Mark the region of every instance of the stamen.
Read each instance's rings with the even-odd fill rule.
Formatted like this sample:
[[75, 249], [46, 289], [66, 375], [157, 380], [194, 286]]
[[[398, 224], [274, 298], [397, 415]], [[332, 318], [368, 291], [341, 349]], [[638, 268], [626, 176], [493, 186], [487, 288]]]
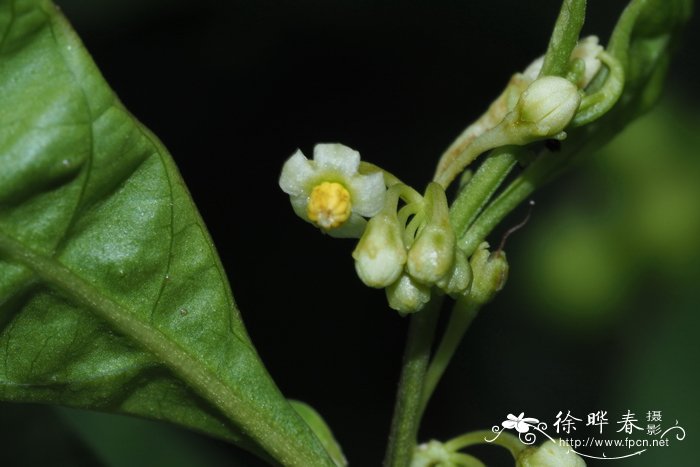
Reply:
[[314, 187], [310, 195], [307, 207], [307, 212], [309, 219], [319, 226], [325, 229], [333, 229], [342, 225], [350, 216], [352, 207], [350, 194], [344, 186], [335, 182], [323, 182]]

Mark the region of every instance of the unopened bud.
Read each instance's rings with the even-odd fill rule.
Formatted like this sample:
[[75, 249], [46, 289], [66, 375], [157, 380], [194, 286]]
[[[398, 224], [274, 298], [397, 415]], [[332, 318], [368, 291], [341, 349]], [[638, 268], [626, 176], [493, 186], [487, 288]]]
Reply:
[[427, 188], [424, 199], [425, 203], [426, 223], [409, 249], [407, 267], [409, 274], [419, 281], [428, 284], [433, 284], [450, 272], [453, 262], [456, 239], [450, 223], [447, 201], [443, 188], [438, 183], [430, 183]]
[[428, 467], [440, 465], [454, 465], [450, 461], [453, 452], [446, 448], [443, 443], [435, 440], [433, 440], [415, 447], [411, 461], [410, 467]]
[[385, 289], [389, 305], [393, 309], [398, 311], [403, 314], [413, 313], [421, 310], [427, 304], [430, 299], [431, 292], [429, 287], [419, 283], [407, 274], [402, 274], [397, 281]]
[[468, 291], [472, 281], [472, 270], [466, 255], [461, 250], [457, 248], [455, 254], [453, 265], [450, 273], [445, 276], [437, 282], [438, 287], [453, 298], [463, 295]]
[[449, 272], [454, 260], [455, 238], [453, 231], [449, 226], [431, 225], [426, 225], [420, 233], [408, 252], [407, 268], [411, 276], [423, 283], [432, 284], [436, 282]]
[[488, 250], [489, 246], [487, 242], [483, 242], [472, 256], [470, 261], [473, 277], [470, 293], [471, 299], [482, 306], [492, 300], [496, 293], [502, 289], [507, 279], [509, 267], [507, 262], [505, 253], [501, 250], [492, 253]]
[[576, 86], [566, 79], [555, 76], [544, 76], [531, 83], [521, 96], [516, 108], [519, 112], [518, 117], [519, 124], [529, 124], [533, 126], [530, 130], [532, 136], [540, 138], [556, 137], [565, 129], [574, 116], [580, 105], [581, 97]]
[[567, 443], [561, 440], [548, 440], [539, 447], [526, 449], [520, 453], [516, 462], [516, 467], [584, 467], [587, 465], [582, 458], [575, 453]]
[[397, 280], [403, 269], [407, 256], [403, 242], [401, 227], [396, 217], [389, 214], [381, 213], [369, 220], [364, 233], [352, 255], [355, 260], [356, 271], [363, 283], [370, 287], [381, 288], [388, 286]]
[[583, 90], [592, 80], [601, 68], [601, 62], [598, 56], [603, 51], [603, 47], [599, 43], [598, 36], [588, 36], [578, 42], [571, 55], [571, 60], [582, 60], [584, 66], [584, 70], [576, 85]]

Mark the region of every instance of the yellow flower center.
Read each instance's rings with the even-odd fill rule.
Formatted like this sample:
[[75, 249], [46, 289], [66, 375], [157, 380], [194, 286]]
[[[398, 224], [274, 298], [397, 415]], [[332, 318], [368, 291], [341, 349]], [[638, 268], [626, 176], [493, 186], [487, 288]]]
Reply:
[[347, 189], [341, 184], [334, 182], [323, 182], [313, 188], [307, 206], [307, 214], [310, 220], [325, 229], [331, 229], [339, 227], [350, 217], [351, 211], [351, 196]]

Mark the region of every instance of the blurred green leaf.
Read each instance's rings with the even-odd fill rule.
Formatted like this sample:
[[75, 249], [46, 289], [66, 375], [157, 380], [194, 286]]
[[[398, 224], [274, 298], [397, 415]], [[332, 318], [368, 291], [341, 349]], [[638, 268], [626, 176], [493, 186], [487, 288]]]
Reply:
[[700, 123], [697, 117], [669, 101], [660, 105], [656, 111], [641, 118], [598, 154], [587, 170], [557, 196], [557, 203], [546, 211], [529, 233], [529, 248], [520, 262], [531, 265], [536, 274], [526, 273], [520, 278], [528, 295], [535, 303], [531, 308], [544, 314], [548, 319], [577, 326], [583, 324], [602, 325], [627, 312], [624, 303], [630, 303], [645, 281], [664, 281], [669, 284], [694, 278], [700, 261], [700, 212], [697, 208], [697, 201], [700, 197], [700, 161], [694, 149], [700, 144], [700, 134], [695, 130]]
[[689, 19], [692, 8], [692, 0], [632, 0], [622, 14], [611, 36], [608, 49], [624, 66], [626, 81], [622, 107], [623, 119], [630, 121], [638, 115], [647, 111], [656, 103], [663, 88], [663, 84], [674, 43], [679, 39], [679, 33]]
[[[697, 311], [697, 304], [694, 289], [685, 288], [685, 294], [691, 297], [676, 298], [675, 302], [664, 309], [648, 313], [648, 323], [635, 329], [634, 338], [630, 339], [628, 353], [630, 358], [625, 359], [615, 373], [613, 394], [620, 409], [626, 410], [634, 406], [640, 416], [653, 409], [662, 412], [661, 424], [665, 429], [677, 423], [686, 430], [685, 440], [677, 440], [675, 431], [668, 434], [669, 447], [650, 449], [637, 459], [622, 464], [631, 467], [652, 467], [662, 465], [694, 465], [697, 461], [697, 445], [692, 438], [700, 429], [700, 422], [696, 416], [700, 411], [700, 403], [694, 391], [683, 389], [698, 387], [700, 380], [696, 367], [697, 337], [695, 331], [700, 325], [700, 315]], [[700, 278], [696, 272], [694, 279]]]
[[0, 2], [0, 206], [0, 362], [0, 399], [45, 402], [135, 415], [169, 421], [228, 440], [260, 453], [259, 444], [271, 457], [290, 465], [333, 465], [313, 433], [276, 389], [248, 338], [213, 244], [166, 149], [121, 106], [71, 28], [51, 2], [38, 0], [4, 0]]

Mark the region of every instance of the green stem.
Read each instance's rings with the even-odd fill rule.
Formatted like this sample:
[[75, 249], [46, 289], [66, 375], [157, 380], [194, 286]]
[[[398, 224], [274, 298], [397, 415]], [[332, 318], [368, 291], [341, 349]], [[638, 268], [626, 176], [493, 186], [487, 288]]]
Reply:
[[497, 437], [495, 432], [488, 430], [480, 430], [468, 433], [452, 439], [443, 444], [447, 450], [453, 451], [457, 451], [474, 445], [487, 443], [487, 439], [497, 438], [492, 441], [488, 441], [488, 443], [500, 446], [507, 449], [516, 460], [518, 456], [527, 446], [520, 441], [517, 437], [509, 433], [502, 431]]
[[479, 216], [458, 241], [458, 245], [467, 255], [471, 255], [486, 237], [509, 213], [525, 200], [540, 186], [562, 167], [569, 158], [564, 153], [545, 153], [540, 156], [493, 201]]
[[486, 157], [476, 172], [458, 194], [450, 209], [450, 220], [456, 235], [461, 236], [483, 208], [515, 165], [518, 157], [525, 149], [514, 146], [507, 146], [495, 150]]
[[410, 463], [415, 445], [420, 417], [420, 406], [425, 374], [428, 364], [440, 306], [442, 301], [439, 297], [433, 299], [424, 309], [412, 315], [404, 355], [402, 369], [387, 450], [384, 462], [384, 467], [407, 467]]
[[625, 126], [615, 119], [596, 123], [569, 132], [561, 151], [557, 152], [544, 151], [535, 158], [533, 162], [496, 197], [478, 216], [458, 241], [458, 245], [467, 255], [471, 255], [488, 234], [515, 208], [524, 201], [537, 189], [556, 177], [564, 170], [577, 162], [577, 156], [581, 154], [589, 154], [603, 145], [618, 133]]
[[48, 285], [88, 308], [118, 331], [128, 336], [153, 355], [203, 397], [216, 407], [262, 447], [271, 456], [282, 464], [291, 466], [334, 465], [329, 458], [321, 459], [305, 444], [284, 434], [274, 419], [263, 418], [263, 414], [252, 407], [214, 373], [204, 366], [184, 349], [170, 340], [156, 329], [143, 322], [127, 309], [101, 293], [91, 284], [48, 255], [37, 252], [0, 230], [0, 255], [27, 267]]
[[554, 75], [561, 76], [565, 76], [572, 51], [576, 45], [585, 18], [586, 0], [564, 0], [551, 37], [545, 57], [540, 76]]
[[535, 189], [536, 185], [526, 178], [520, 177], [513, 182], [481, 215], [458, 242], [459, 247], [469, 256], [475, 251], [477, 247], [486, 237], [505, 217], [523, 201], [529, 197]]
[[366, 174], [378, 172], [383, 174], [385, 184], [388, 188], [394, 185], [401, 185], [401, 196], [408, 202], [421, 204], [422, 200], [422, 196], [415, 189], [404, 183], [397, 177], [395, 175], [384, 169], [371, 163], [364, 161], [360, 161], [360, 172]]
[[486, 467], [486, 465], [477, 458], [468, 454], [456, 452], [449, 454], [449, 461], [450, 461], [456, 464], [460, 467]]
[[467, 298], [456, 302], [453, 308], [451, 316], [443, 337], [438, 347], [426, 373], [421, 401], [420, 414], [422, 415], [435, 389], [456, 351], [466, 331], [477, 314], [480, 306]]

